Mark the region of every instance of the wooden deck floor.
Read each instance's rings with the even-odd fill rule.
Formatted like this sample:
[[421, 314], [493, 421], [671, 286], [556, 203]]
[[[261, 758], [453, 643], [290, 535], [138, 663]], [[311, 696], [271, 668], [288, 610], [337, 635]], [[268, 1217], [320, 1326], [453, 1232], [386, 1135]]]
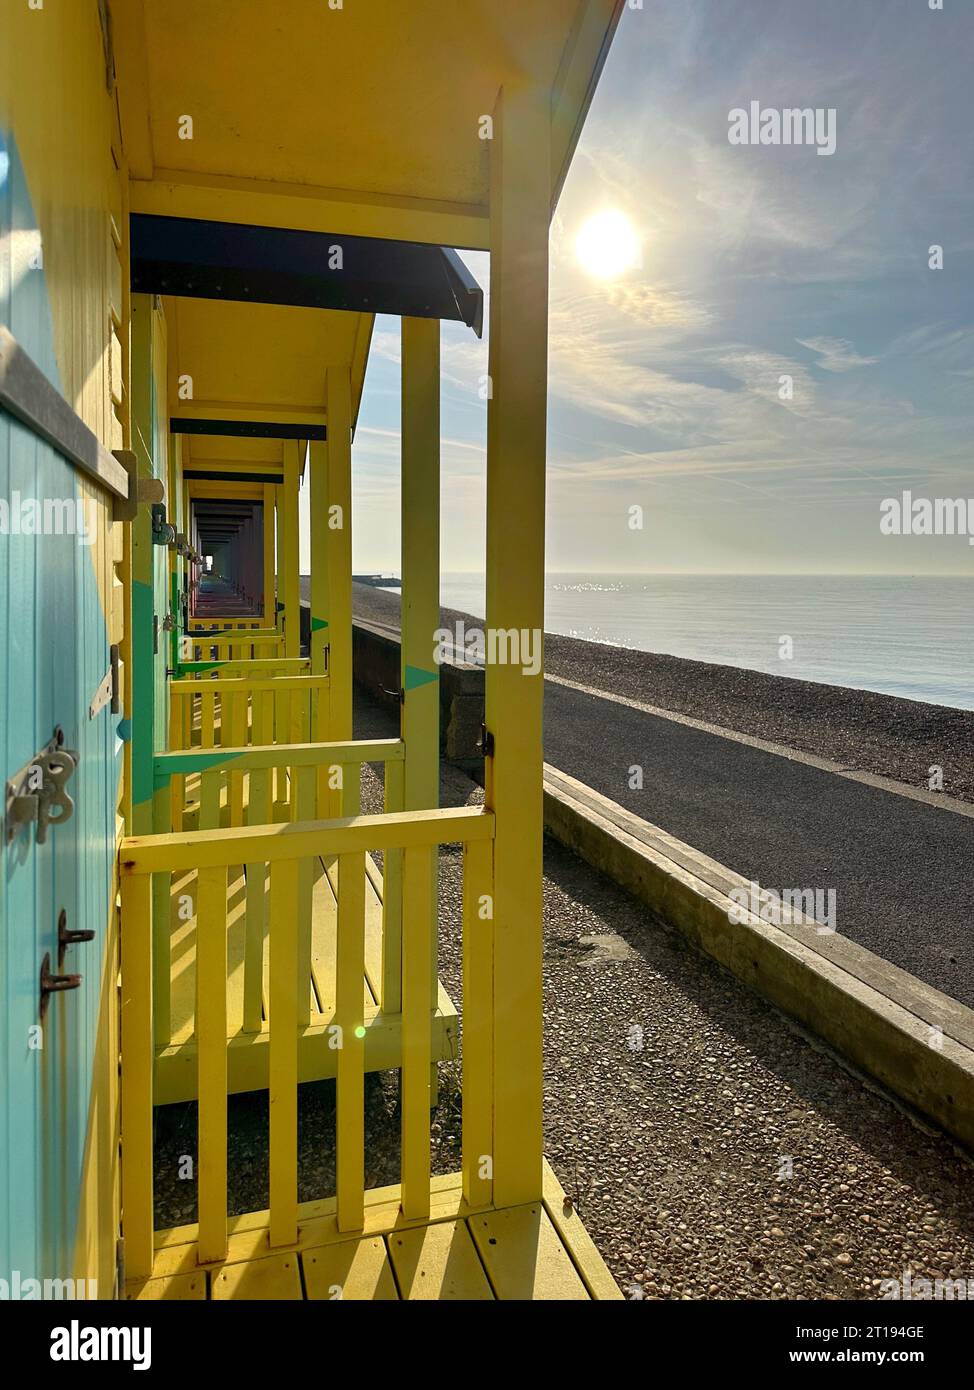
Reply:
[[368, 1193], [364, 1233], [351, 1238], [336, 1231], [333, 1200], [302, 1206], [298, 1244], [276, 1252], [268, 1247], [267, 1212], [257, 1213], [231, 1221], [227, 1261], [202, 1267], [196, 1262], [195, 1225], [158, 1233], [153, 1278], [126, 1286], [126, 1299], [192, 1300], [423, 1301], [594, 1300], [623, 1297], [549, 1167], [545, 1165], [543, 1201], [513, 1208], [471, 1211], [463, 1201], [459, 1174], [433, 1180], [430, 1222], [403, 1222], [397, 1187]]
[[[196, 1094], [195, 1002], [196, 872], [173, 874], [170, 892], [171, 915], [170, 938], [170, 1041], [156, 1047], [155, 1096], [157, 1105], [192, 1100]], [[337, 908], [335, 865], [319, 861], [313, 894], [308, 1009], [308, 1022], [299, 1035], [299, 1081], [334, 1078], [338, 1053], [329, 1043], [329, 1029], [334, 1015]], [[242, 866], [233, 866], [228, 873], [228, 1086], [232, 1093], [266, 1087], [270, 1032], [267, 1024], [268, 952], [264, 949], [260, 1030], [244, 1030], [244, 989], [246, 934], [246, 882]], [[365, 959], [363, 990], [367, 1071], [387, 1070], [399, 1066], [400, 1014], [385, 1014], [380, 1005], [382, 957], [382, 875], [367, 856]], [[457, 1014], [449, 996], [440, 984], [433, 1033], [434, 1061], [448, 1060], [456, 1056]]]

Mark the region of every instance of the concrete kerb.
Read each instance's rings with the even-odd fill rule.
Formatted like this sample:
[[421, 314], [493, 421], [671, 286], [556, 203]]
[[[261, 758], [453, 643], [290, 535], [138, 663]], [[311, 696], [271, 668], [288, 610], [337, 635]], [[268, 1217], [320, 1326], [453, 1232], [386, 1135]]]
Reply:
[[557, 839], [649, 907], [656, 914], [752, 988], [835, 1048], [840, 1054], [974, 1152], [974, 1012], [839, 934], [819, 934], [817, 923], [797, 912], [784, 914], [781, 926], [768, 923], [749, 913], [732, 922], [730, 889], [747, 889], [748, 881], [565, 774], [545, 765], [545, 828]]

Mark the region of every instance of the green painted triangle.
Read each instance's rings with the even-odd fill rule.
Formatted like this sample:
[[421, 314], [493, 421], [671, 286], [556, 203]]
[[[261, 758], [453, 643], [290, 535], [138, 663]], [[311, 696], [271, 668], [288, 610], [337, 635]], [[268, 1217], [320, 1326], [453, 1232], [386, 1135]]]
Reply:
[[405, 677], [404, 686], [407, 691], [437, 681], [439, 677], [439, 672], [430, 672], [422, 668], [418, 668], [407, 664], [405, 670]]
[[312, 632], [326, 629], [329, 625], [328, 621], [316, 617], [312, 617], [311, 624], [311, 628]]

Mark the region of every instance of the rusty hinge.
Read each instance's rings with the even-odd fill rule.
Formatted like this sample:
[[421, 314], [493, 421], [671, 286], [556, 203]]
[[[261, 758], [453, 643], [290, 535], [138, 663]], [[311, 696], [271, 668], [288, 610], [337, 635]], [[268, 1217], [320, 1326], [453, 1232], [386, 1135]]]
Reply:
[[118, 644], [112, 644], [110, 648], [110, 660], [112, 680], [111, 712], [118, 715], [121, 711], [120, 662], [120, 649]]
[[51, 961], [50, 953], [46, 953], [42, 962], [39, 981], [40, 987], [39, 1010], [39, 1017], [42, 1021], [46, 1013], [51, 993], [64, 992], [79, 988], [82, 982], [82, 976], [78, 974], [53, 974], [50, 969]]
[[95, 930], [85, 929], [77, 930], [69, 929], [66, 909], [61, 909], [58, 919], [58, 970], [61, 971], [67, 949], [72, 945], [88, 943], [95, 938]]

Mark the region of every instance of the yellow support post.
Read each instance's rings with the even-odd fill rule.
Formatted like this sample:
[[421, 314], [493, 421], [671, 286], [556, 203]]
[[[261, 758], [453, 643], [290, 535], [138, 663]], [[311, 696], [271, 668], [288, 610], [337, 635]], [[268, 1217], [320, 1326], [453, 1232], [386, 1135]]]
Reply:
[[154, 1061], [152, 1007], [152, 882], [147, 875], [123, 876], [121, 882], [121, 1152], [122, 1224], [127, 1277], [135, 1279], [151, 1277], [154, 1243], [153, 1186], [153, 1071]]
[[490, 634], [517, 630], [519, 642], [539, 643], [543, 632], [547, 351], [548, 250], [550, 207], [550, 103], [545, 94], [530, 87], [505, 87], [499, 96], [490, 151], [491, 284], [487, 464], [487, 660], [485, 678], [486, 726], [495, 743], [486, 763], [486, 803], [497, 815], [494, 854], [494, 1202], [504, 1208], [541, 1199], [543, 1163], [542, 1102], [542, 729], [543, 675], [527, 673], [524, 651], [491, 661]]
[[310, 652], [313, 674], [326, 674], [326, 651], [328, 644], [328, 577], [327, 564], [328, 542], [328, 462], [327, 445], [320, 441], [311, 441], [309, 448], [310, 522], [311, 558], [311, 639]]
[[278, 611], [278, 603], [284, 604], [285, 525], [284, 520], [284, 488], [280, 485], [274, 485], [275, 505], [275, 569], [274, 598], [272, 606], [273, 618], [272, 625], [281, 631], [284, 613]]
[[278, 557], [278, 571], [282, 584], [282, 600], [284, 604], [285, 656], [300, 657], [299, 493], [300, 475], [303, 462], [297, 441], [286, 441], [284, 446], [283, 529], [283, 550]]
[[[440, 362], [440, 325], [438, 319], [402, 318], [401, 425], [402, 472], [401, 493], [402, 579], [401, 624], [401, 688], [403, 692], [401, 727], [406, 751], [404, 765], [404, 810], [433, 809], [439, 804], [439, 668], [435, 660], [434, 632], [439, 628]], [[431, 936], [431, 966], [434, 997], [437, 977], [437, 873], [434, 861], [429, 900], [425, 910]], [[437, 1101], [437, 1075], [435, 1062], [431, 1074], [431, 1105]]]
[[[329, 732], [330, 739], [343, 740], [352, 738], [352, 523], [351, 460], [351, 387], [349, 367], [328, 366], [326, 387], [328, 431], [327, 449], [328, 469], [328, 532], [326, 544], [332, 728]], [[359, 779], [357, 769], [343, 780], [342, 815], [357, 815]]]
[[[325, 674], [328, 669], [329, 638], [328, 569], [328, 457], [326, 443], [312, 440], [309, 445], [310, 535], [311, 546], [310, 643], [311, 670], [313, 674]], [[333, 736], [331, 730], [330, 689], [322, 689], [317, 696], [316, 718], [311, 733], [312, 739], [330, 740]], [[341, 814], [337, 796], [329, 791], [328, 768], [323, 766], [317, 773], [316, 815]]]
[[276, 511], [275, 497], [276, 489], [272, 484], [265, 484], [263, 490], [263, 578], [264, 594], [262, 627], [267, 628], [276, 628], [278, 624], [275, 603], [275, 557]]

